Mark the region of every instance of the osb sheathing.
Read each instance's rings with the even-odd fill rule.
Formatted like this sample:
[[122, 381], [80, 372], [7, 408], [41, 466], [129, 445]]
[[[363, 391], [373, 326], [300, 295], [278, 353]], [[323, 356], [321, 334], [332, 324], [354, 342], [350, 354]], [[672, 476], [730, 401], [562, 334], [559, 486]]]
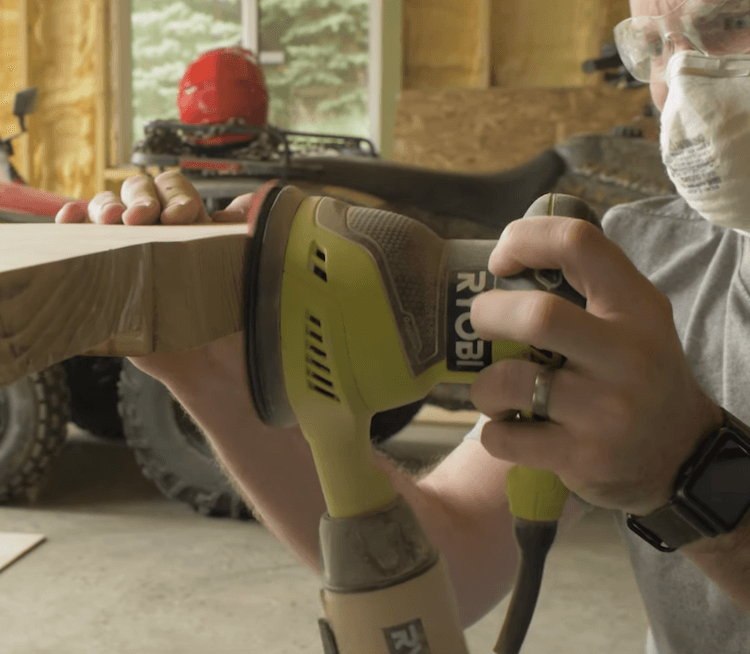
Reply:
[[395, 159], [403, 163], [456, 171], [492, 171], [510, 168], [525, 162], [568, 136], [584, 132], [608, 132], [613, 126], [630, 123], [641, 114], [644, 106], [651, 102], [647, 86], [636, 90], [623, 90], [599, 86], [562, 89], [491, 89], [407, 90], [402, 92], [396, 122]]
[[29, 180], [32, 185], [71, 197], [85, 198], [93, 196], [101, 188], [103, 165], [104, 91], [103, 87], [105, 15], [104, 0], [26, 0], [20, 3], [26, 12], [28, 61], [27, 84], [39, 87], [38, 109], [29, 125], [30, 161]]
[[[18, 0], [0, 0], [0, 54], [2, 58], [0, 65], [0, 136], [5, 137], [18, 131], [18, 123], [12, 113], [14, 95], [21, 87], [22, 81], [20, 35], [20, 16]], [[17, 169], [23, 174], [25, 170], [23, 139], [28, 137], [22, 137], [14, 142], [16, 153], [12, 160]]]

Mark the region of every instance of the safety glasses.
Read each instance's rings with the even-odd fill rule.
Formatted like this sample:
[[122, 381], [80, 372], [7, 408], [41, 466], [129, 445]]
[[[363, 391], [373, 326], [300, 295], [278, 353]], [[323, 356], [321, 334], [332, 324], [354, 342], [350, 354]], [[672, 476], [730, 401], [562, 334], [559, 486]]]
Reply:
[[744, 54], [750, 51], [750, 0], [687, 0], [668, 13], [658, 16], [645, 16], [629, 18], [618, 24], [614, 30], [615, 41], [624, 65], [635, 78], [643, 82], [649, 82], [653, 79], [663, 79], [667, 63], [676, 49], [689, 49], [708, 55]]

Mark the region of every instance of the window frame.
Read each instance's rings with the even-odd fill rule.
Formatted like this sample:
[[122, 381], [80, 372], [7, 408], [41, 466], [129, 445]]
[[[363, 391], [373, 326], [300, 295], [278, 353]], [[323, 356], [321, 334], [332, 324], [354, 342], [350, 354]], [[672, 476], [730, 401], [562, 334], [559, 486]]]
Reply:
[[[398, 96], [402, 88], [403, 27], [403, 0], [370, 0], [368, 89], [370, 133], [383, 158], [392, 158], [395, 138], [394, 130]], [[132, 136], [132, 115], [130, 99], [132, 95], [131, 24], [131, 0], [109, 0], [110, 31], [110, 107], [111, 117], [110, 152], [107, 158], [109, 168], [129, 167]], [[259, 0], [239, 0], [242, 19], [242, 44], [257, 53], [259, 40]]]

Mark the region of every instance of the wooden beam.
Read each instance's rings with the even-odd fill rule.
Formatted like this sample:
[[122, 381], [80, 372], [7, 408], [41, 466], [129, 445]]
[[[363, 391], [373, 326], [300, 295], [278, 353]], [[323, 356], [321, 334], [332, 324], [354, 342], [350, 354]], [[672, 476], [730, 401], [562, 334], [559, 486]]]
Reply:
[[0, 224], [0, 387], [70, 357], [84, 353], [119, 356], [138, 355], [159, 351], [177, 351], [195, 348], [241, 330], [241, 290], [246, 246], [249, 241], [246, 225], [133, 226], [78, 224]]
[[90, 9], [94, 15], [94, 23], [98, 28], [91, 37], [96, 41], [92, 49], [95, 54], [93, 63], [95, 92], [93, 100], [94, 118], [93, 135], [94, 151], [96, 192], [105, 191], [104, 177], [103, 173], [107, 165], [109, 145], [109, 135], [111, 110], [109, 106], [112, 100], [109, 91], [108, 69], [109, 55], [109, 46], [107, 42], [109, 19], [109, 14], [106, 0], [98, 0], [90, 4]]
[[108, 146], [106, 167], [103, 172], [105, 189], [112, 190], [108, 185], [108, 172], [129, 163], [132, 147], [132, 109], [131, 0], [107, 0], [106, 8], [109, 30], [102, 30], [102, 34], [107, 37], [105, 45], [105, 64], [101, 72], [102, 84], [108, 89], [106, 95], [105, 122], [109, 122]]
[[403, 13], [402, 0], [371, 0], [369, 14], [369, 50], [368, 81], [370, 135], [374, 140], [382, 157], [388, 159], [393, 157], [394, 129], [399, 95], [403, 86]]

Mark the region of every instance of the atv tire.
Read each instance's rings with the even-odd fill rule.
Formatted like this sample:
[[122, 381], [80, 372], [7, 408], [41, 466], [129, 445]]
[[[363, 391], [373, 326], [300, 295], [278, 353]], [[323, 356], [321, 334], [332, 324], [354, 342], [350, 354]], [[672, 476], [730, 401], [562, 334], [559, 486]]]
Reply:
[[372, 420], [370, 438], [371, 442], [375, 445], [380, 445], [406, 427], [421, 409], [425, 401], [420, 399], [420, 401], [406, 405], [383, 412], [375, 414]]
[[58, 454], [65, 442], [70, 414], [69, 402], [70, 398], [64, 369], [59, 365], [54, 365], [39, 373], [35, 373], [0, 389], [0, 504], [32, 502], [37, 498], [50, 470], [53, 459]]
[[[233, 487], [217, 462], [203, 434], [165, 386], [141, 371], [128, 361], [124, 359], [119, 384], [119, 410], [126, 442], [135, 453], [136, 459], [143, 473], [166, 497], [186, 503], [199, 513], [207, 516], [246, 519], [253, 517], [251, 511]], [[422, 406], [422, 401], [376, 415], [373, 421], [371, 440], [378, 445], [407, 425]]]
[[133, 451], [144, 475], [153, 482], [166, 497], [184, 502], [202, 515], [240, 519], [252, 519], [252, 512], [232, 486], [216, 460], [207, 441], [199, 429], [164, 385], [141, 371], [128, 361], [124, 359], [119, 384], [119, 410], [126, 442]]
[[80, 428], [96, 436], [110, 440], [124, 440], [122, 424], [118, 410], [118, 384], [123, 360], [113, 357], [76, 356], [63, 362], [71, 394], [71, 421]]

